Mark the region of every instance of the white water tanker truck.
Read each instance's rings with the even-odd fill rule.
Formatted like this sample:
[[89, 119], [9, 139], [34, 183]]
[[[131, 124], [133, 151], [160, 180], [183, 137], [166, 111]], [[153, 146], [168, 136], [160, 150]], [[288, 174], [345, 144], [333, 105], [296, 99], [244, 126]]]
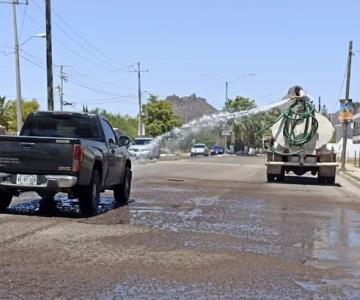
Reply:
[[283, 181], [286, 173], [292, 172], [297, 175], [301, 176], [308, 172], [317, 177], [320, 184], [335, 184], [336, 168], [338, 164], [336, 161], [336, 153], [332, 150], [328, 150], [326, 146], [333, 136], [334, 128], [329, 120], [321, 114], [316, 112], [313, 104], [310, 98], [298, 85], [289, 89], [286, 103], [281, 109], [281, 114], [275, 121], [264, 128], [261, 132], [271, 128], [272, 137], [268, 143], [267, 160], [266, 164], [267, 168], [267, 178], [268, 182]]

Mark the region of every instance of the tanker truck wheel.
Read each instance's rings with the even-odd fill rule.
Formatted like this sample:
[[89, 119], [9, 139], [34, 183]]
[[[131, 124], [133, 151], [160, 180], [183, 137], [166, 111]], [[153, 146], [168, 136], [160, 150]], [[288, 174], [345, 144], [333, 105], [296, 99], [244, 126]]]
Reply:
[[282, 182], [284, 181], [285, 177], [285, 171], [283, 167], [281, 168], [281, 172], [277, 177], [277, 181]]
[[275, 180], [275, 175], [273, 174], [267, 174], [267, 181], [270, 182], [274, 182]]
[[327, 177], [327, 182], [330, 186], [331, 185], [335, 184], [335, 176], [329, 176], [331, 177]]
[[320, 176], [318, 176], [318, 183], [321, 185], [326, 185], [328, 181], [328, 177]]

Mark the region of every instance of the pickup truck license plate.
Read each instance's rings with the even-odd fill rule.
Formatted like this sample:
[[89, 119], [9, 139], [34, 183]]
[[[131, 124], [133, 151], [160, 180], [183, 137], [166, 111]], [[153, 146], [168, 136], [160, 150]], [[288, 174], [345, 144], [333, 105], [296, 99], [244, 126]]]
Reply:
[[32, 186], [37, 185], [37, 175], [30, 175], [18, 174], [16, 178], [16, 183], [19, 185]]

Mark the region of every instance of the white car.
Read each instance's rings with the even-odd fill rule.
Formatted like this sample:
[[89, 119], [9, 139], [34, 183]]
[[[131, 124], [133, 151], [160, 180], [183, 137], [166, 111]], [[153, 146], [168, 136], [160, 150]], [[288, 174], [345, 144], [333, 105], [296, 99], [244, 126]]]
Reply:
[[142, 138], [137, 138], [133, 141], [128, 149], [130, 156], [136, 159], [150, 159], [159, 158], [160, 156], [160, 149], [159, 145], [153, 138], [141, 137]]
[[191, 152], [191, 157], [194, 157], [198, 155], [203, 155], [204, 157], [209, 155], [209, 151], [207, 146], [204, 144], [202, 144], [198, 143], [193, 145], [190, 152]]

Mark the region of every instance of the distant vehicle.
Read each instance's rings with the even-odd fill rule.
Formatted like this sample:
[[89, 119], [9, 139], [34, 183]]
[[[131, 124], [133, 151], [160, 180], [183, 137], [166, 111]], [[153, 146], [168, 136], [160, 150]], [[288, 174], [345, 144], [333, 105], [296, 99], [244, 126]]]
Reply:
[[34, 191], [46, 200], [50, 200], [59, 192], [68, 193], [69, 198], [78, 198], [81, 212], [86, 215], [93, 215], [97, 213], [100, 193], [106, 189], [114, 190], [114, 199], [119, 203], [123, 204], [127, 203], [130, 194], [132, 173], [130, 157], [125, 146], [129, 143], [129, 139], [118, 140], [113, 129], [107, 120], [99, 115], [84, 113], [62, 112], [37, 112], [30, 114], [24, 123], [19, 136], [0, 136], [0, 211], [4, 211], [9, 205], [13, 197], [23, 192]]
[[191, 152], [191, 157], [194, 157], [198, 155], [208, 156], [209, 152], [208, 148], [205, 144], [197, 143], [199, 144], [194, 144], [191, 149], [190, 154]]
[[155, 140], [154, 138], [148, 137], [140, 137], [142, 138], [137, 138], [133, 141], [128, 149], [130, 156], [136, 159], [150, 159], [159, 158], [160, 156], [160, 149], [159, 145]]
[[215, 145], [211, 150], [211, 155], [215, 155], [224, 154], [225, 150], [223, 146], [217, 145]]

